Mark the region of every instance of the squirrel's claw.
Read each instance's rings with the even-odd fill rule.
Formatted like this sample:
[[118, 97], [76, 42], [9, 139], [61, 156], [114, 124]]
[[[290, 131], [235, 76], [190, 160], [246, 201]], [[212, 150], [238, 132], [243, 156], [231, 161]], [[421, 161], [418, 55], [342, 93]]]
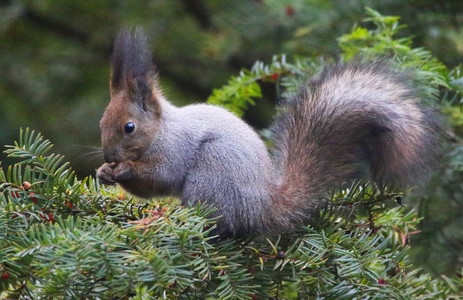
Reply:
[[101, 184], [110, 185], [115, 185], [116, 183], [113, 173], [114, 171], [114, 163], [110, 164], [106, 163], [98, 169], [97, 173], [97, 177], [99, 181]]
[[117, 182], [122, 182], [127, 181], [133, 178], [133, 173], [134, 165], [132, 161], [128, 160], [120, 163], [116, 165], [113, 172], [114, 176], [114, 180]]

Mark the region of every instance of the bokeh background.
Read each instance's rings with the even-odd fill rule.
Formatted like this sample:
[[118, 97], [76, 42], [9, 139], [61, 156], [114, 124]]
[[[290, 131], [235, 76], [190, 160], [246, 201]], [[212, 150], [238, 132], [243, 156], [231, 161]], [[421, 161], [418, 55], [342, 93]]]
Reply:
[[[153, 47], [154, 59], [159, 69], [163, 88], [169, 99], [177, 105], [206, 101], [212, 90], [225, 84], [231, 75], [236, 75], [243, 66], [249, 68], [257, 59], [268, 63], [273, 54], [302, 55], [336, 57], [339, 52], [336, 39], [365, 18], [365, 6], [372, 7], [382, 13], [401, 16], [402, 22], [408, 25], [402, 34], [415, 36], [416, 45], [428, 48], [448, 66], [457, 66], [463, 56], [462, 0], [426, 1], [395, 1], [271, 0], [236, 0], [232, 1], [206, 0], [149, 0], [144, 1], [88, 0], [75, 1], [57, 0], [2, 0], [0, 8], [0, 145], [11, 143], [17, 137], [20, 127], [30, 127], [41, 132], [56, 145], [55, 151], [65, 154], [81, 177], [93, 173], [103, 159], [88, 146], [100, 146], [98, 122], [109, 100], [108, 79], [112, 41], [120, 25], [141, 26], [146, 30]], [[245, 118], [258, 128], [266, 127], [272, 114], [273, 86], [265, 93], [267, 97], [247, 113]]]
[[[457, 0], [247, 0], [98, 0], [1, 0], [0, 5], [0, 146], [11, 143], [17, 138], [20, 127], [29, 127], [41, 133], [55, 144], [54, 151], [65, 154], [80, 178], [94, 173], [103, 160], [93, 147], [100, 147], [98, 122], [109, 100], [109, 61], [114, 35], [122, 25], [141, 26], [146, 31], [153, 48], [153, 57], [158, 67], [164, 92], [173, 103], [179, 105], [206, 101], [214, 88], [219, 88], [244, 67], [249, 69], [257, 59], [269, 63], [273, 54], [302, 55], [317, 57], [335, 58], [341, 53], [336, 40], [365, 18], [365, 7], [370, 7], [386, 15], [401, 16], [401, 23], [408, 26], [400, 33], [405, 36], [414, 36], [414, 46], [425, 47], [451, 69], [463, 62], [463, 0]], [[427, 210], [436, 216], [427, 223], [428, 235], [420, 241], [422, 249], [430, 248], [417, 256], [428, 262], [427, 267], [438, 273], [463, 263], [463, 235], [457, 231], [463, 231], [463, 197], [461, 183], [455, 192], [432, 195]], [[264, 98], [246, 112], [244, 119], [260, 130], [269, 125], [274, 109], [275, 94], [274, 85], [263, 86]], [[453, 253], [444, 266], [434, 268], [428, 263], [439, 258], [439, 251], [449, 251]], [[441, 215], [442, 207], [449, 208], [451, 204], [443, 200], [452, 198], [452, 215]], [[436, 239], [442, 239], [442, 248], [433, 248], [428, 245]], [[442, 229], [453, 221], [450, 233], [437, 232], [436, 228]], [[0, 160], [4, 166], [11, 162], [1, 153]], [[457, 187], [453, 176], [451, 187]]]

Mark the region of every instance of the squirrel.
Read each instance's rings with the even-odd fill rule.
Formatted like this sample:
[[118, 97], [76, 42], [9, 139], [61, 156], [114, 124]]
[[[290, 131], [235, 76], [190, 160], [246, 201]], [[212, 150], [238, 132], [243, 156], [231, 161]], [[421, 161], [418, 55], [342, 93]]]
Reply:
[[331, 190], [357, 178], [366, 178], [381, 186], [408, 187], [423, 181], [430, 172], [439, 151], [440, 124], [438, 114], [430, 107], [422, 106], [410, 79], [404, 72], [395, 71], [385, 62], [367, 62], [363, 59], [348, 63], [337, 63], [328, 67], [314, 79], [302, 84], [298, 92], [282, 102], [272, 127], [274, 145], [270, 154], [260, 136], [241, 119], [221, 107], [205, 104], [195, 104], [179, 107], [172, 105], [164, 96], [159, 86], [158, 73], [152, 60], [151, 51], [144, 33], [139, 28], [134, 31], [126, 28], [121, 30], [116, 37], [111, 62], [110, 89], [111, 99], [100, 122], [103, 153], [106, 162], [97, 171], [98, 182], [108, 185], [117, 184], [133, 195], [144, 198], [168, 195], [179, 197], [183, 205], [202, 203], [214, 204], [218, 218], [216, 233], [222, 236], [239, 236], [290, 232], [307, 222], [309, 216], [315, 212]]

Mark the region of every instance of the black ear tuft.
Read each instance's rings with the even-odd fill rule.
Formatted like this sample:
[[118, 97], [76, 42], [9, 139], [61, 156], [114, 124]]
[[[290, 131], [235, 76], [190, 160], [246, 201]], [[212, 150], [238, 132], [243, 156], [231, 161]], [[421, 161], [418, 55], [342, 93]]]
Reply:
[[129, 87], [130, 83], [139, 78], [143, 78], [147, 84], [156, 79], [156, 70], [152, 60], [152, 54], [144, 33], [141, 28], [136, 28], [134, 35], [131, 29], [127, 28], [123, 28], [118, 34], [115, 40], [111, 62], [111, 91], [118, 91]]

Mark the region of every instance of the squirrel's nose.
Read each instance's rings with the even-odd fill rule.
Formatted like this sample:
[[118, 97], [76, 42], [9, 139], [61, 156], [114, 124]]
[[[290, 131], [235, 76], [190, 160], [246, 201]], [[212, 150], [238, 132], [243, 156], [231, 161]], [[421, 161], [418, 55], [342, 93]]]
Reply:
[[104, 159], [106, 163], [113, 163], [115, 160], [115, 155], [114, 151], [113, 153], [106, 153], [108, 152], [104, 153]]
[[111, 163], [116, 162], [114, 163], [119, 163], [124, 160], [125, 160], [125, 157], [122, 152], [118, 149], [117, 149], [113, 151], [104, 151], [104, 158], [106, 163]]

